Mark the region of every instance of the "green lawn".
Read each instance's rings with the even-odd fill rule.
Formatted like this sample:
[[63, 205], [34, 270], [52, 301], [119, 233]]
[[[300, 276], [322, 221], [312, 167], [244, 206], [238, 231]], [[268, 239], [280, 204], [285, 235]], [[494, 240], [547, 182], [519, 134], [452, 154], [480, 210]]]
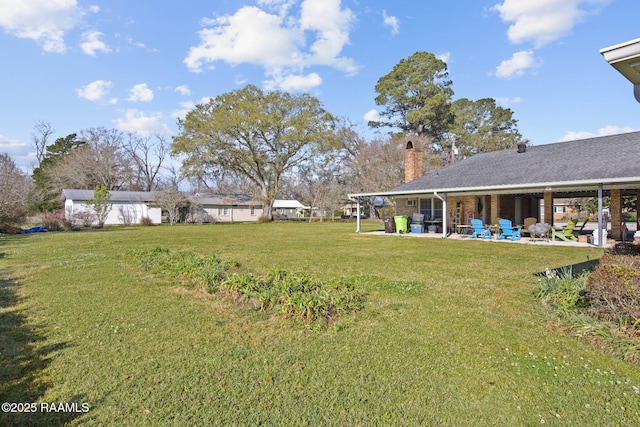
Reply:
[[[0, 402], [87, 403], [89, 412], [0, 413], [0, 425], [324, 425], [355, 426], [384, 425], [490, 426], [555, 425], [640, 426], [640, 370], [568, 335], [550, 321], [533, 296], [539, 271], [600, 257], [601, 251], [595, 248], [542, 247], [516, 244], [355, 234], [354, 223], [271, 223], [265, 224], [208, 225], [111, 228], [99, 231], [0, 236]], [[154, 275], [140, 267], [129, 254], [136, 249], [149, 249], [158, 246], [173, 250], [188, 249], [238, 262], [258, 275], [275, 266], [324, 278], [357, 276], [367, 296], [364, 311], [341, 318], [325, 328], [306, 327], [300, 321], [279, 318], [233, 304], [191, 286], [185, 286], [168, 275]], [[367, 222], [364, 231], [382, 227], [382, 223]]]

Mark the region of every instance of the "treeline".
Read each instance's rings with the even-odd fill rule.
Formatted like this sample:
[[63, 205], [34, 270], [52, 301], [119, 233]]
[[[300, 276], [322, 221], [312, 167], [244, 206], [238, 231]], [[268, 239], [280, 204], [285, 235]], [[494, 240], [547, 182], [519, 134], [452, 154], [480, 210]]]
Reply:
[[465, 99], [454, 100], [446, 63], [427, 52], [417, 52], [399, 63], [377, 82], [375, 102], [384, 108], [368, 125], [377, 131], [372, 135], [345, 118], [338, 118], [325, 110], [319, 100], [308, 94], [293, 94], [279, 91], [265, 92], [252, 85], [211, 98], [207, 103], [198, 105], [182, 119], [178, 120], [179, 133], [170, 140], [160, 135], [147, 137], [114, 129], [90, 128], [53, 140], [55, 132], [51, 124], [41, 121], [34, 126], [33, 143], [37, 160], [30, 175], [19, 170], [9, 155], [0, 156], [0, 185], [13, 190], [0, 193], [0, 223], [16, 221], [28, 212], [46, 212], [60, 210], [62, 206], [61, 193], [62, 188], [147, 191], [158, 190], [251, 194], [264, 203], [265, 211], [269, 213], [275, 198], [295, 199], [324, 212], [339, 210], [349, 192], [368, 192], [389, 190], [403, 183], [403, 148], [409, 138], [423, 147], [425, 171], [433, 170], [476, 153], [512, 147], [526, 141], [521, 136], [511, 110], [497, 106], [494, 99], [487, 98], [476, 101]]

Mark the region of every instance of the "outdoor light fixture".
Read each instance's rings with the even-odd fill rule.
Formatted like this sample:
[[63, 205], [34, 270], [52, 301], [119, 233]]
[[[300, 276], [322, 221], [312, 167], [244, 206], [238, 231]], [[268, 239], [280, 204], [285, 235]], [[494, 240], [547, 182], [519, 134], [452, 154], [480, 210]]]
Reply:
[[606, 61], [616, 69], [634, 85], [634, 95], [636, 100], [640, 103], [640, 38], [633, 40], [609, 47], [601, 49], [600, 52], [604, 57]]

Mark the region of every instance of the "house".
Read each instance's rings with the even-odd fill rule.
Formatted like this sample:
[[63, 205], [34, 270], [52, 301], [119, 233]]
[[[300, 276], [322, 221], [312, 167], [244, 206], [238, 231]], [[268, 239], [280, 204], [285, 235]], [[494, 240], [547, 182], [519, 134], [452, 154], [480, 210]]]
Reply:
[[[436, 225], [444, 238], [457, 224], [466, 224], [470, 218], [481, 218], [485, 223], [494, 222], [496, 218], [507, 218], [518, 224], [522, 224], [525, 217], [545, 218], [546, 223], [553, 223], [554, 198], [597, 197], [601, 207], [598, 214], [598, 223], [602, 224], [602, 196], [609, 196], [611, 200], [610, 213], [611, 229], [609, 234], [612, 238], [620, 239], [622, 234], [622, 196], [640, 196], [640, 131], [551, 144], [529, 146], [521, 145], [517, 148], [478, 154], [470, 157], [437, 171], [422, 175], [421, 166], [422, 152], [409, 141], [405, 147], [405, 183], [389, 191], [351, 194], [350, 198], [357, 201], [359, 206], [363, 198], [375, 196], [393, 197], [396, 202], [396, 215], [424, 214], [425, 222]], [[359, 220], [356, 231], [360, 230]]]
[[[153, 224], [157, 224], [161, 223], [161, 208], [153, 203], [158, 193], [154, 192], [122, 191], [110, 191], [111, 197], [109, 201], [110, 209], [104, 224], [107, 225], [139, 224], [143, 218], [149, 218]], [[65, 201], [65, 218], [74, 224], [81, 225], [97, 225], [98, 221], [92, 208], [86, 203], [94, 198], [94, 190], [63, 189], [63, 194]]]
[[257, 221], [264, 213], [262, 202], [255, 199], [252, 195], [246, 194], [217, 194], [197, 193], [188, 197], [190, 205], [187, 221], [191, 222], [206, 223], [214, 223], [253, 222]]
[[304, 217], [304, 212], [310, 210], [310, 206], [305, 206], [297, 200], [289, 200], [275, 199], [273, 206], [274, 217], [283, 218], [299, 218]]

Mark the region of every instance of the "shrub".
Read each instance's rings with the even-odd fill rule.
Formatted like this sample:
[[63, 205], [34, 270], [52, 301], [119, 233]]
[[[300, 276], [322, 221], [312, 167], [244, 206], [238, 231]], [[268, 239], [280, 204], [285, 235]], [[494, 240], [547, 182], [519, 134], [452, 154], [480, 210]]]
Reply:
[[87, 209], [74, 213], [73, 217], [75, 221], [80, 223], [85, 227], [90, 227], [97, 218], [94, 212]]
[[257, 223], [266, 223], [271, 222], [271, 219], [266, 215], [261, 215], [258, 219]]
[[612, 248], [607, 250], [607, 253], [614, 255], [625, 255], [640, 256], [640, 244], [636, 244], [628, 242], [616, 243]]
[[154, 224], [150, 217], [142, 217], [140, 220], [140, 225], [143, 226], [153, 226]]
[[631, 326], [636, 328], [640, 327], [640, 257], [628, 255], [617, 255], [605, 254], [601, 259], [599, 265], [589, 277], [587, 281], [586, 294], [591, 306], [589, 312], [599, 319], [616, 322], [620, 327]]
[[588, 303], [585, 296], [586, 281], [588, 277], [586, 273], [576, 276], [573, 275], [571, 269], [565, 269], [558, 272], [547, 270], [544, 276], [539, 279], [539, 288], [536, 297], [554, 308], [565, 310], [569, 310], [586, 307]]
[[42, 215], [41, 221], [44, 227], [49, 231], [59, 231], [66, 228], [71, 228], [71, 225], [69, 221], [68, 222], [62, 213], [56, 212], [47, 212]]

